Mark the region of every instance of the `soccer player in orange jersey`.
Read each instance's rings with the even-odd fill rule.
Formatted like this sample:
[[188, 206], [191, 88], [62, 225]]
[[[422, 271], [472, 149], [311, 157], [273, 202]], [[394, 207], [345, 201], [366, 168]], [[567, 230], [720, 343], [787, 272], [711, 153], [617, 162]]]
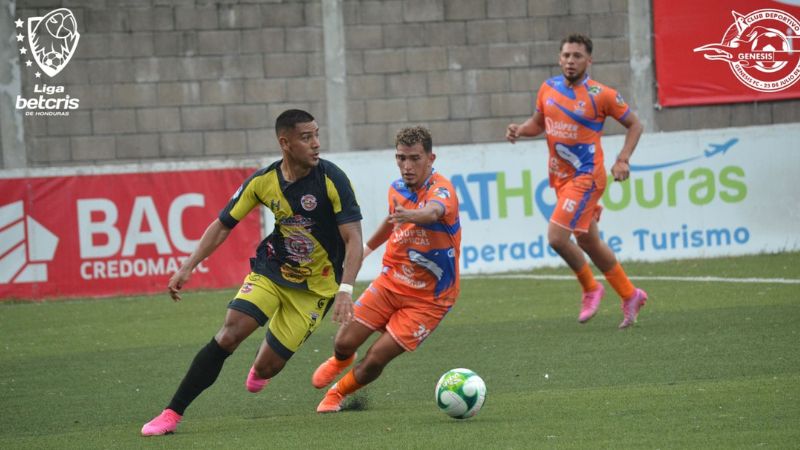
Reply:
[[432, 139], [429, 131], [421, 126], [400, 130], [396, 137], [396, 161], [402, 177], [391, 184], [388, 195], [389, 214], [366, 244], [367, 254], [387, 241], [381, 272], [354, 304], [354, 319], [340, 328], [335, 339], [333, 356], [321, 364], [312, 377], [312, 384], [317, 388], [327, 387], [355, 359], [357, 350], [375, 330], [383, 334], [371, 345], [363, 359], [328, 390], [317, 411], [323, 413], [340, 411], [346, 396], [378, 378], [388, 363], [402, 353], [415, 350], [438, 325], [455, 302], [459, 292], [459, 262], [461, 234], [457, 198], [452, 183], [432, 169], [436, 156], [432, 151]]
[[[578, 321], [583, 324], [595, 315], [604, 294], [604, 286], [596, 281], [582, 252], [586, 252], [622, 300], [623, 320], [618, 328], [627, 328], [635, 323], [640, 309], [647, 301], [647, 294], [633, 285], [618, 262], [612, 250], [600, 238], [597, 224], [602, 208], [598, 203], [606, 187], [606, 176], [601, 138], [605, 117], [610, 116], [627, 128], [624, 143], [611, 170], [615, 181], [624, 181], [630, 176], [629, 160], [644, 129], [635, 114], [617, 91], [590, 78], [587, 72], [592, 63], [592, 40], [585, 36], [576, 34], [562, 39], [559, 62], [563, 74], [546, 80], [539, 88], [535, 113], [522, 124], [510, 123], [506, 131], [506, 138], [513, 143], [520, 137], [533, 137], [545, 131], [549, 152], [549, 183], [556, 191], [557, 203], [548, 225], [548, 240], [550, 245], [565, 261], [575, 273], [583, 289], [582, 306]], [[572, 234], [576, 237], [577, 245], [569, 239]]]

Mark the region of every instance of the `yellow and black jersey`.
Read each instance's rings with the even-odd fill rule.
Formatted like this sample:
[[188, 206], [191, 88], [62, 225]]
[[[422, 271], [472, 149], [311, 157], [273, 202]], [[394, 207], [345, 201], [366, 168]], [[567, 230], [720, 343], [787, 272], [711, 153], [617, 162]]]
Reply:
[[334, 297], [342, 276], [345, 247], [338, 229], [339, 224], [361, 221], [362, 217], [351, 183], [343, 171], [331, 162], [320, 159], [318, 164], [307, 176], [290, 183], [285, 180], [280, 168], [280, 160], [263, 169], [258, 170], [245, 181], [219, 215], [220, 221], [231, 229], [260, 203], [272, 211], [275, 217], [274, 231], [259, 244], [255, 258], [251, 258], [251, 268], [253, 272], [264, 275], [280, 285], [311, 291], [325, 297]]

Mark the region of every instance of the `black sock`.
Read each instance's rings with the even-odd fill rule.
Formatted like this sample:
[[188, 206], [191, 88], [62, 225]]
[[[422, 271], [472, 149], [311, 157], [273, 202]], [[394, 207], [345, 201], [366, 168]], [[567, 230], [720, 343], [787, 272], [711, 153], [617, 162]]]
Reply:
[[191, 364], [187, 373], [173, 397], [168, 407], [179, 414], [183, 415], [185, 410], [203, 391], [214, 383], [220, 373], [225, 360], [231, 353], [221, 348], [213, 337], [210, 342], [198, 352]]

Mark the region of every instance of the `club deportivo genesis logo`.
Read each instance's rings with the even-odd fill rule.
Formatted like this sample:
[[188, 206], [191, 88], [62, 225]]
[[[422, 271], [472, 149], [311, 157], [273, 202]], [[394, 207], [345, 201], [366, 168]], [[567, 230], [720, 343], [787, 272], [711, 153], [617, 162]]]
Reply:
[[75, 16], [69, 9], [61, 8], [49, 12], [42, 17], [30, 17], [26, 21], [19, 18], [15, 21], [16, 39], [23, 67], [34, 71], [34, 92], [38, 97], [25, 98], [17, 95], [16, 110], [24, 110], [26, 116], [36, 116], [69, 115], [69, 110], [78, 109], [80, 100], [65, 93], [64, 85], [39, 84], [43, 75], [53, 78], [63, 71], [75, 53], [80, 37]]
[[734, 22], [726, 31], [720, 44], [712, 43], [695, 48], [693, 52], [700, 52], [707, 60], [720, 60], [728, 63], [732, 72], [746, 87], [763, 92], [777, 92], [787, 89], [800, 79], [800, 49], [795, 48], [800, 41], [800, 21], [784, 11], [775, 9], [760, 9], [745, 15], [732, 11]]

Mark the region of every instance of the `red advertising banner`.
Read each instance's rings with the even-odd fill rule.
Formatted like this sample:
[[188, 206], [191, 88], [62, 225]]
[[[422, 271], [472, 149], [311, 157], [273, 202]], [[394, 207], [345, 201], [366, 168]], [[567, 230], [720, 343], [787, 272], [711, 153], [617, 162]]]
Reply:
[[655, 62], [659, 105], [664, 106], [677, 106], [745, 102], [800, 98], [800, 1], [794, 0], [777, 1], [769, 0], [653, 0]]
[[[202, 234], [253, 169], [235, 168], [231, 169], [9, 179], [0, 179], [0, 300], [54, 297], [99, 296], [165, 292], [169, 278], [194, 249]], [[237, 286], [249, 270], [249, 260], [261, 238], [261, 217], [254, 211], [236, 227], [222, 246], [195, 270], [188, 288], [219, 288]]]

